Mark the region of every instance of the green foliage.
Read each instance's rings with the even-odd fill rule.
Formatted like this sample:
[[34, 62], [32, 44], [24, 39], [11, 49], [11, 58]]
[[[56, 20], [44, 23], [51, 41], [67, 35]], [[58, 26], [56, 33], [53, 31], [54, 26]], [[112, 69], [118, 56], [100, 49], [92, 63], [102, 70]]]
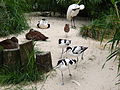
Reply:
[[27, 82], [34, 82], [40, 80], [44, 80], [44, 77], [43, 72], [39, 71], [38, 71], [36, 63], [36, 59], [34, 57], [35, 53], [34, 49], [31, 53], [27, 53], [28, 55], [28, 60], [27, 64], [20, 67], [15, 67], [17, 68], [13, 71], [14, 70], [10, 70], [10, 68], [6, 66], [5, 65], [0, 68], [0, 84], [14, 84], [23, 83], [23, 84]]
[[6, 36], [10, 34], [18, 33], [25, 29], [29, 28], [28, 27], [26, 20], [24, 17], [23, 13], [20, 6], [19, 7], [19, 3], [22, 3], [18, 0], [1, 0], [0, 3], [0, 36]]
[[104, 15], [106, 14], [103, 15], [97, 19], [94, 20], [88, 25], [87, 26], [85, 25], [82, 27], [81, 28], [80, 34], [81, 33], [83, 37], [88, 37], [98, 40], [103, 40], [103, 38], [108, 39], [112, 38], [114, 34], [117, 27], [119, 26], [120, 28], [120, 23], [119, 25], [115, 24], [120, 22], [119, 21], [116, 16], [111, 14], [112, 15]]

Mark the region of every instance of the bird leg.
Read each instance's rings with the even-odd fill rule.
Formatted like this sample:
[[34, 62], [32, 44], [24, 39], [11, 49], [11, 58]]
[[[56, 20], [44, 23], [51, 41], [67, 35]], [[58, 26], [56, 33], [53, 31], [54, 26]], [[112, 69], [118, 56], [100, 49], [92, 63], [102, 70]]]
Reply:
[[63, 78], [64, 80], [63, 76], [63, 72], [60, 70], [61, 71], [62, 79], [62, 84], [60, 85], [64, 85], [64, 81]]
[[73, 18], [73, 28], [76, 29], [74, 17]]
[[78, 60], [79, 60], [77, 56], [77, 60], [76, 65], [74, 69], [78, 68], [77, 67]]
[[68, 37], [67, 34], [67, 32], [65, 37], [67, 38]]
[[84, 52], [83, 51], [81, 58], [83, 61], [83, 56]]
[[69, 76], [72, 77], [72, 75], [70, 69], [68, 64]]

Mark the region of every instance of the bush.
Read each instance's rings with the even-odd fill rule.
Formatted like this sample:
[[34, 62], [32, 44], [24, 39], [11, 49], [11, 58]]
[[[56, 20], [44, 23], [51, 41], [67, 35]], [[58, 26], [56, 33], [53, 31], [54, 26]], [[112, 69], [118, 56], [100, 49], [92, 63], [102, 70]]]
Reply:
[[22, 12], [20, 5], [19, 7], [19, 3], [22, 3], [18, 0], [4, 0], [0, 1], [0, 36], [6, 36], [10, 34], [13, 34], [18, 33], [28, 28], [28, 25], [25, 18], [24, 19], [23, 10]]

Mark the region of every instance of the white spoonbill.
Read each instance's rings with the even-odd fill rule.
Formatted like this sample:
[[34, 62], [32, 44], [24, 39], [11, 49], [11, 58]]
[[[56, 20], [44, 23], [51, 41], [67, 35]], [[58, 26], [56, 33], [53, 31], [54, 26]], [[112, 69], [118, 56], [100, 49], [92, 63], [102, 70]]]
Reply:
[[[78, 12], [79, 14], [79, 11], [84, 9], [85, 7], [82, 3], [81, 5], [75, 4], [73, 4], [69, 6], [67, 12], [67, 19], [71, 21], [71, 26], [72, 28], [76, 28], [74, 20], [74, 17], [77, 16]], [[72, 24], [73, 22], [73, 26]]]

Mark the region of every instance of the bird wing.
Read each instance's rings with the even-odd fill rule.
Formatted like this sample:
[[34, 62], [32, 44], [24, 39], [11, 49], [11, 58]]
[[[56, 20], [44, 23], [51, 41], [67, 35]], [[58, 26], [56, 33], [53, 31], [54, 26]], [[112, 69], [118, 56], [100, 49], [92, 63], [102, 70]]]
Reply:
[[[71, 18], [75, 16], [79, 13], [80, 8], [81, 7], [77, 4], [73, 4], [69, 6], [67, 12], [67, 19], [69, 20], [73, 19]], [[79, 8], [79, 9], [78, 10], [78, 8]]]

